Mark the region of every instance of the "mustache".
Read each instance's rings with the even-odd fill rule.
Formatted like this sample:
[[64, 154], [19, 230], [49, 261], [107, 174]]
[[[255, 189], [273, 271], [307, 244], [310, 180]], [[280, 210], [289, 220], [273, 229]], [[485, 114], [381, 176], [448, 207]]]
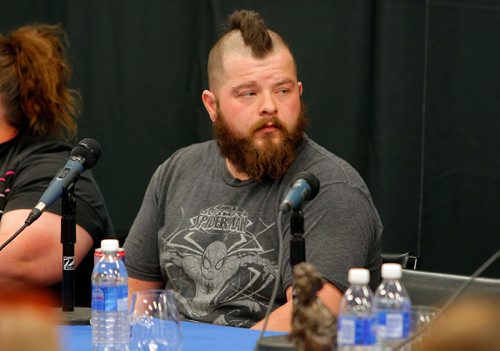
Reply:
[[251, 134], [253, 134], [259, 130], [271, 124], [276, 128], [280, 130], [284, 130], [284, 126], [283, 125], [276, 116], [273, 116], [273, 117], [260, 120], [254, 124], [251, 128]]

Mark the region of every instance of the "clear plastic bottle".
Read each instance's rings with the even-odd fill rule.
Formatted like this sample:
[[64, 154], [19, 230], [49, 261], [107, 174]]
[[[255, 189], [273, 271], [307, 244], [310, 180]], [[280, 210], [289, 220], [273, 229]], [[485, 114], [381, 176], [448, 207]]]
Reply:
[[409, 338], [411, 327], [411, 301], [407, 291], [400, 281], [402, 274], [402, 268], [400, 264], [392, 263], [387, 263], [382, 265], [382, 282], [377, 289], [375, 295], [375, 310], [377, 314], [377, 343], [380, 347], [380, 350], [391, 350], [397, 345]]
[[101, 242], [102, 255], [94, 268], [92, 275], [92, 346], [93, 351], [124, 351], [128, 350], [130, 326], [128, 316], [128, 275], [123, 261], [119, 256], [119, 245], [118, 240], [108, 239]]
[[[100, 248], [96, 248], [94, 254], [94, 266], [97, 264], [103, 255], [103, 252], [101, 248], [99, 247]], [[118, 258], [121, 258], [124, 262], [125, 260], [125, 252], [123, 248], [118, 248], [117, 254]]]
[[103, 252], [101, 248], [99, 247], [95, 249], [94, 254], [94, 268], [99, 261], [102, 257], [103, 256]]
[[341, 301], [340, 306], [338, 319], [337, 350], [342, 351], [362, 351], [375, 350], [376, 345], [376, 318], [373, 309], [373, 294], [368, 285], [369, 279], [369, 271], [366, 269], [354, 268], [349, 270], [348, 278], [350, 286], [345, 293]]

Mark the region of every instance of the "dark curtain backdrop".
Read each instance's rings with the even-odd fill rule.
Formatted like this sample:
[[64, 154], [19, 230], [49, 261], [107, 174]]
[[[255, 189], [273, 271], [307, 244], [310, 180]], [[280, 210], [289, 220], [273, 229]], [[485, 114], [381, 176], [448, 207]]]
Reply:
[[[84, 107], [79, 123], [79, 137], [93, 137], [102, 143], [103, 155], [94, 171], [106, 198], [118, 235], [125, 236], [137, 212], [150, 177], [157, 166], [179, 147], [211, 138], [211, 127], [200, 97], [207, 84], [205, 69], [208, 51], [221, 33], [226, 16], [237, 8], [259, 10], [270, 27], [283, 35], [295, 53], [300, 80], [304, 83], [304, 101], [309, 107], [312, 122], [309, 131], [311, 137], [355, 166], [367, 182], [384, 224], [384, 252], [408, 251], [418, 256], [421, 269], [454, 273], [469, 274], [500, 247], [500, 49], [500, 0], [380, 0], [374, 1], [304, 0], [218, 0], [90, 0], [72, 1], [0, 0], [0, 31], [4, 33], [17, 26], [32, 22], [62, 23], [70, 39], [70, 59], [75, 71], [73, 85], [83, 95]], [[486, 275], [500, 277], [498, 263]]]

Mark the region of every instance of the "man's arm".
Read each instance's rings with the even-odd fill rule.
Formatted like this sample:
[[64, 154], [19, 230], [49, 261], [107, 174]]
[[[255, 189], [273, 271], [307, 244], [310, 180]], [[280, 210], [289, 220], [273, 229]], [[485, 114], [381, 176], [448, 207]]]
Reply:
[[[275, 310], [270, 315], [266, 330], [273, 331], [291, 332], [291, 326], [293, 306], [292, 286], [289, 286], [286, 291], [287, 301], [286, 303]], [[323, 304], [335, 315], [338, 315], [340, 301], [343, 295], [342, 292], [331, 283], [325, 282], [322, 289], [318, 292], [318, 296]], [[262, 330], [264, 326], [264, 320], [261, 320], [250, 329]]]
[[[61, 216], [46, 211], [40, 218], [27, 228], [0, 252], [0, 287], [18, 288], [24, 286], [37, 286], [42, 287], [52, 285], [62, 280], [62, 255], [61, 232]], [[32, 209], [19, 209], [4, 213], [0, 222], [0, 244], [2, 244], [21, 227]], [[77, 225], [76, 230], [75, 259], [75, 266], [78, 266], [93, 245], [93, 239], [85, 229]]]
[[133, 294], [137, 291], [152, 289], [157, 289], [164, 288], [164, 283], [161, 281], [146, 281], [128, 277], [128, 291], [129, 301]]

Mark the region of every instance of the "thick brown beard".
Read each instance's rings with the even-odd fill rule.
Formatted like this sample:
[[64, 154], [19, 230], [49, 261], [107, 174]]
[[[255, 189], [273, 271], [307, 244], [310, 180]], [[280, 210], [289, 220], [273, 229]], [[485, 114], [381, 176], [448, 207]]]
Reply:
[[[228, 125], [225, 117], [218, 108], [217, 113], [217, 119], [213, 126], [213, 131], [222, 155], [230, 161], [237, 171], [242, 172], [258, 181], [263, 181], [266, 177], [279, 180], [288, 170], [295, 158], [295, 152], [297, 147], [303, 139], [304, 133], [308, 123], [305, 106], [301, 103], [301, 107], [295, 128], [289, 132], [284, 125], [275, 117], [269, 118], [264, 118], [253, 126], [248, 134], [244, 136], [234, 132]], [[271, 121], [277, 129], [278, 128], [282, 135], [280, 143], [274, 143], [271, 136], [264, 135], [262, 146], [255, 146], [253, 139], [255, 133]]]

